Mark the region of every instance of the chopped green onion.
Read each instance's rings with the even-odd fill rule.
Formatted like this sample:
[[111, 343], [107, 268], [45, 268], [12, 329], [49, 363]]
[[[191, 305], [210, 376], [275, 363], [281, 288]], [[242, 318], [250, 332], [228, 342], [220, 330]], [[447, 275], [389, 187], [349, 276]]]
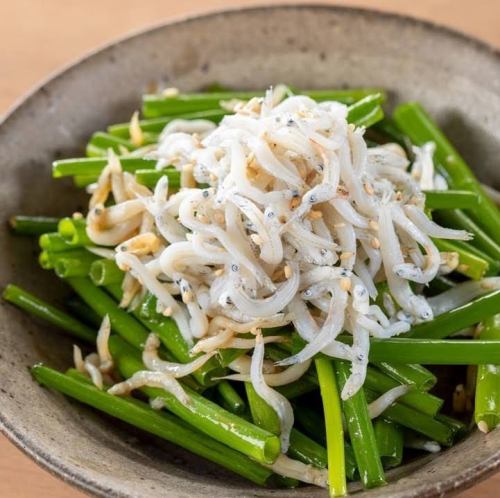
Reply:
[[16, 216], [12, 216], [9, 220], [9, 224], [12, 231], [18, 235], [40, 235], [49, 232], [57, 231], [57, 226], [59, 222], [58, 218], [42, 216], [30, 216], [18, 215]]

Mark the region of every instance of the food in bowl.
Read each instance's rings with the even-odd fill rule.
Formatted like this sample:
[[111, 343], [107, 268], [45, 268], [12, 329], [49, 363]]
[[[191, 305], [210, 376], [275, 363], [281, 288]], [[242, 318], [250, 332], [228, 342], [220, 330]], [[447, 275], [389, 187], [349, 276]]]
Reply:
[[[183, 94], [172, 88], [144, 97], [142, 121], [135, 112], [130, 121], [94, 134], [87, 145], [87, 158], [59, 160], [53, 164], [53, 177], [70, 177], [90, 194], [89, 210], [60, 220], [19, 216], [12, 219], [14, 232], [40, 236], [40, 265], [65, 280], [74, 292], [64, 311], [13, 285], [6, 287], [3, 298], [75, 335], [74, 366], [64, 373], [36, 364], [31, 371], [38, 382], [201, 455], [260, 485], [293, 487], [303, 482], [329, 488], [332, 497], [346, 494], [348, 480], [359, 480], [367, 489], [385, 484], [385, 469], [399, 466], [414, 451], [441, 451], [467, 432], [466, 415], [475, 401], [474, 415], [478, 428], [485, 433], [497, 426], [499, 414], [500, 314], [500, 212], [458, 153], [418, 103], [400, 104], [389, 119], [382, 110], [385, 92], [375, 89], [298, 91], [282, 84], [263, 92], [234, 92], [218, 89], [196, 94]], [[458, 384], [453, 394], [453, 418], [442, 412], [443, 399], [429, 392], [441, 379], [424, 365], [467, 365], [478, 386]]]

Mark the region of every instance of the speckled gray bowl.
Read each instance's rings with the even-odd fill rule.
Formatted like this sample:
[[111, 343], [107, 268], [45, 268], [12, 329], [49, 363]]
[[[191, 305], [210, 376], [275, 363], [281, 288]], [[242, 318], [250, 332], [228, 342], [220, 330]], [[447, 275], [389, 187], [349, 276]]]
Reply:
[[[0, 204], [3, 217], [18, 213], [62, 215], [84, 205], [81, 197], [68, 183], [51, 181], [49, 164], [54, 158], [83, 153], [84, 142], [93, 131], [130, 116], [148, 82], [159, 80], [189, 90], [217, 81], [234, 88], [260, 88], [281, 81], [302, 87], [381, 86], [391, 91], [391, 101], [417, 99], [427, 105], [484, 181], [499, 185], [500, 140], [494, 134], [500, 127], [500, 55], [485, 45], [448, 30], [411, 19], [361, 10], [319, 6], [250, 9], [212, 14], [165, 25], [118, 42], [86, 58], [43, 85], [11, 113], [0, 127], [0, 155], [1, 161]], [[175, 448], [148, 438], [34, 384], [27, 367], [40, 360], [59, 368], [70, 363], [70, 342], [44, 324], [39, 324], [6, 304], [0, 305], [0, 421], [3, 431], [23, 450], [50, 471], [86, 491], [101, 496], [140, 497], [182, 497], [215, 496], [219, 498], [284, 496], [299, 497], [326, 497], [325, 491], [309, 488], [287, 491], [259, 489]], [[454, 448], [420, 461], [383, 489], [360, 493], [368, 497], [428, 497], [463, 489], [496, 469], [500, 462], [500, 432], [495, 431], [487, 436], [474, 434]], [[56, 300], [63, 290], [57, 281], [36, 267], [35, 245], [2, 232], [0, 268], [1, 286], [14, 281], [48, 298]]]

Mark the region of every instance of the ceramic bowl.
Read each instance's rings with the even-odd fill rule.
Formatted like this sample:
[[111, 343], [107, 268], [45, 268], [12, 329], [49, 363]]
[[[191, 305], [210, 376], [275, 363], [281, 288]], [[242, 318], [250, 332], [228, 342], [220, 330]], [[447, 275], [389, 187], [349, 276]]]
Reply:
[[[52, 159], [83, 154], [84, 143], [91, 133], [111, 123], [127, 119], [139, 105], [140, 97], [151, 81], [193, 90], [215, 81], [234, 88], [262, 88], [281, 81], [301, 87], [381, 86], [390, 91], [390, 105], [399, 100], [420, 100], [433, 114], [483, 181], [499, 186], [500, 140], [494, 131], [500, 129], [500, 55], [480, 42], [444, 28], [404, 17], [363, 10], [322, 6], [284, 6], [214, 13], [166, 24], [117, 42], [85, 58], [42, 85], [13, 110], [1, 125], [0, 142], [1, 172], [0, 207], [3, 217], [16, 213], [64, 215], [84, 206], [85, 200], [68, 182], [51, 180], [50, 167]], [[29, 375], [28, 367], [39, 360], [60, 369], [70, 365], [71, 342], [50, 328], [2, 302], [0, 309], [0, 425], [11, 440], [45, 468], [89, 493], [109, 497], [188, 497], [215, 496], [219, 498], [287, 496], [295, 498], [327, 496], [324, 490], [305, 487], [290, 491], [260, 489], [172, 446], [153, 439], [38, 386]], [[454, 447], [402, 470], [402, 476], [382, 489], [360, 492], [363, 497], [428, 497], [463, 489], [495, 470], [500, 463], [500, 431], [485, 435], [475, 433]], [[65, 292], [57, 280], [36, 266], [36, 244], [3, 231], [0, 240], [0, 284], [15, 282], [49, 299], [56, 300]]]

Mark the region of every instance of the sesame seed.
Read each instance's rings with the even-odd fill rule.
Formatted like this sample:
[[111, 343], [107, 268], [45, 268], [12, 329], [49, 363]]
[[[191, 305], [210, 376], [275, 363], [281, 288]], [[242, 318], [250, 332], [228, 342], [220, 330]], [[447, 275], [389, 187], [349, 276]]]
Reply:
[[284, 268], [284, 274], [287, 279], [289, 279], [292, 275], [292, 270], [289, 265], [285, 265]]
[[347, 197], [349, 194], [348, 190], [344, 187], [342, 186], [338, 186], [337, 189], [337, 194], [341, 197]]
[[374, 190], [372, 186], [368, 183], [364, 183], [363, 188], [364, 186], [364, 189], [368, 195], [372, 195], [374, 194]]
[[135, 147], [139, 147], [143, 145], [144, 141], [144, 137], [139, 121], [139, 115], [138, 111], [135, 111], [132, 116], [130, 121], [129, 128], [130, 139], [132, 143]]
[[354, 255], [353, 252], [346, 251], [341, 253], [340, 258], [342, 260], [348, 259], [352, 257]]
[[175, 97], [179, 95], [179, 89], [174, 87], [167, 87], [169, 88], [165, 88], [162, 92], [162, 96], [164, 97], [171, 98]]
[[217, 223], [222, 224], [225, 222], [225, 218], [223, 214], [221, 212], [217, 212], [214, 214], [214, 218]]
[[489, 428], [488, 424], [483, 420], [480, 420], [477, 425], [479, 430], [484, 433], [488, 433], [490, 429]]
[[317, 173], [315, 170], [311, 170], [307, 175], [305, 179], [306, 183], [310, 184], [314, 179], [315, 178]]
[[453, 411], [460, 413], [464, 412], [465, 408], [466, 401], [466, 397], [465, 390], [463, 384], [456, 385], [456, 387], [452, 397], [452, 401]]
[[374, 220], [370, 220], [369, 222], [369, 226], [372, 230], [377, 231], [379, 230], [379, 226], [378, 222]]
[[275, 270], [271, 276], [271, 280], [276, 281], [280, 280], [284, 277], [284, 273], [283, 268], [281, 268], [276, 270]]
[[323, 217], [323, 213], [321, 211], [317, 210], [312, 210], [308, 213], [307, 217], [308, 219], [313, 220], [318, 220], [322, 218]]
[[380, 243], [379, 239], [375, 237], [373, 237], [370, 242], [370, 245], [375, 249], [379, 249], [381, 244]]
[[263, 241], [261, 237], [257, 234], [251, 234], [250, 237], [253, 242], [258, 246], [261, 246], [263, 243]]
[[182, 292], [182, 299], [185, 304], [190, 303], [193, 299], [193, 295], [192, 291], [188, 291], [190, 290]]
[[346, 291], [346, 292], [350, 290], [351, 288], [352, 283], [350, 278], [346, 277], [342, 277], [340, 281], [340, 286], [342, 290]]
[[171, 316], [173, 311], [171, 307], [168, 307], [164, 309], [163, 314], [163, 315], [168, 317]]

